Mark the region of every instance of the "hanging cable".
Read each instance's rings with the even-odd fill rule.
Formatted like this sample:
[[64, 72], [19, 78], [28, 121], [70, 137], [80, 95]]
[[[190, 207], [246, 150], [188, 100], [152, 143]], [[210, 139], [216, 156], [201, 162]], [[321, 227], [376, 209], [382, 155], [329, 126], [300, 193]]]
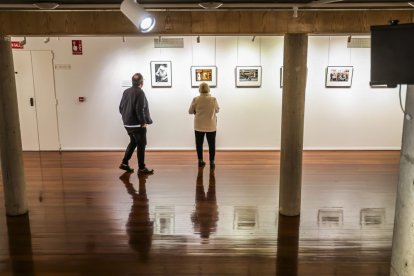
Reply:
[[194, 48], [193, 44], [193, 40], [191, 37], [191, 63], [193, 67], [194, 65], [194, 51], [193, 46]]
[[214, 40], [215, 45], [214, 54], [214, 65], [217, 66], [216, 60], [218, 59], [216, 58], [217, 54], [216, 51], [217, 53], [217, 36], [215, 36], [215, 42]]
[[328, 52], [328, 67], [330, 64], [330, 54], [331, 40], [331, 36], [329, 36]]
[[401, 83], [399, 86], [399, 96], [400, 106], [403, 113], [406, 114], [402, 104], [401, 89]]
[[404, 114], [405, 119], [410, 120], [414, 117], [410, 114], [405, 112], [405, 111], [402, 104], [401, 89], [401, 85], [400, 83], [399, 94], [400, 106], [402, 111]]
[[259, 58], [260, 66], [262, 66], [262, 40], [260, 36], [259, 38]]
[[236, 63], [238, 67], [239, 64], [239, 35], [237, 38], [237, 60]]

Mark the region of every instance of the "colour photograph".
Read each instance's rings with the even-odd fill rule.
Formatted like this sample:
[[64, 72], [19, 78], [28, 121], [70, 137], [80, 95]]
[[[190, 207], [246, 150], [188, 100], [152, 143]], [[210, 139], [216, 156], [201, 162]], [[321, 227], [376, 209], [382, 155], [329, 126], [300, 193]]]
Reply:
[[326, 72], [326, 87], [351, 87], [352, 81], [353, 71], [353, 67], [351, 66], [328, 66]]
[[202, 82], [206, 82], [210, 87], [216, 87], [217, 83], [217, 67], [215, 66], [192, 66], [191, 69], [191, 86], [194, 87], [198, 87]]

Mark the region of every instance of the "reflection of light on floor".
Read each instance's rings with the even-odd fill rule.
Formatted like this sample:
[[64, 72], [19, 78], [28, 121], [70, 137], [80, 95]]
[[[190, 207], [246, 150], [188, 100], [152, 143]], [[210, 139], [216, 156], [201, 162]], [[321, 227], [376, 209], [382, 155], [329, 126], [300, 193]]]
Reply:
[[361, 228], [380, 228], [384, 225], [385, 221], [385, 209], [383, 208], [362, 208], [360, 212], [360, 222]]
[[174, 206], [156, 206], [154, 211], [155, 223], [155, 234], [159, 234], [164, 235], [174, 234], [175, 230], [175, 211]]
[[343, 224], [343, 209], [338, 207], [333, 207], [331, 208], [323, 208], [318, 210], [318, 226], [322, 228], [341, 228]]
[[237, 233], [238, 232], [246, 232], [253, 233], [259, 228], [258, 221], [258, 211], [256, 206], [235, 206], [234, 209], [234, 226], [233, 226]]

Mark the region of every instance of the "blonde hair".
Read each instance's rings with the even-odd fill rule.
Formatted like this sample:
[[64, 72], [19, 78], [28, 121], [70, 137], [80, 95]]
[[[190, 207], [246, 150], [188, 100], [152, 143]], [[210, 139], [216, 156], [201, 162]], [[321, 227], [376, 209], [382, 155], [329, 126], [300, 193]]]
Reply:
[[206, 83], [204, 82], [200, 84], [199, 88], [199, 92], [202, 93], [209, 93], [210, 91], [209, 85]]

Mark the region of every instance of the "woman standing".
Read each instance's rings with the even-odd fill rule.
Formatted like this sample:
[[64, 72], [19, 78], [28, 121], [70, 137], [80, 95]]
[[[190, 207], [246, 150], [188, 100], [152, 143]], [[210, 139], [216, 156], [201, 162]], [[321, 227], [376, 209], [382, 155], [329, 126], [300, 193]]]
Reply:
[[189, 109], [189, 113], [195, 115], [194, 119], [194, 123], [196, 146], [198, 159], [198, 163], [199, 167], [203, 167], [205, 163], [203, 160], [203, 150], [204, 136], [207, 136], [207, 140], [209, 147], [209, 155], [210, 165], [213, 169], [215, 165], [215, 142], [217, 121], [217, 117], [216, 115], [219, 111], [219, 107], [216, 98], [211, 96], [210, 91], [208, 84], [204, 82], [200, 84], [199, 89], [200, 95], [194, 98]]

